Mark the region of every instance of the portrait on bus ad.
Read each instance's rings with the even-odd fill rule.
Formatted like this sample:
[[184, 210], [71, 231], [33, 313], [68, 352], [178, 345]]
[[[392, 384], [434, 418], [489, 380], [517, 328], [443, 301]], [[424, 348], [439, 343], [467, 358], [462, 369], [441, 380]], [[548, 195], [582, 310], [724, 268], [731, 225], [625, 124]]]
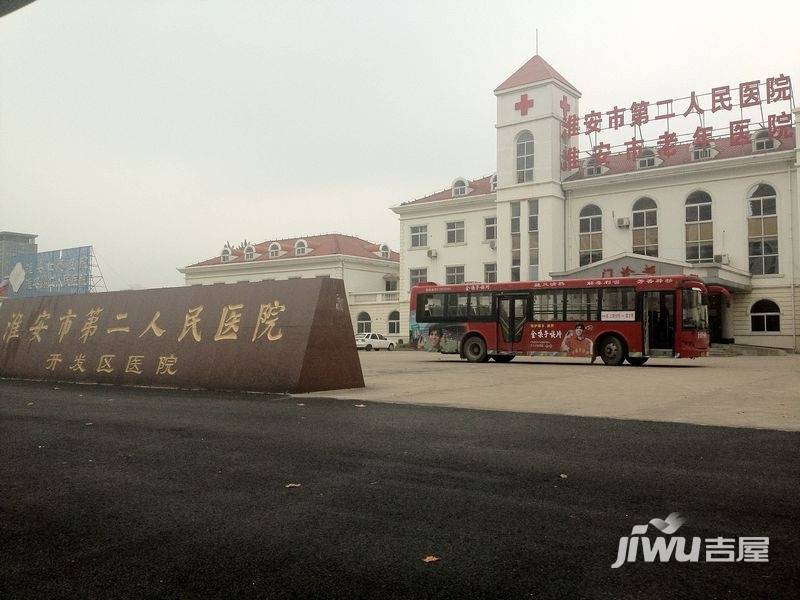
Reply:
[[543, 323], [535, 324], [530, 333], [529, 349], [532, 353], [581, 358], [592, 358], [594, 351], [594, 342], [593, 325], [582, 322], [573, 323]]
[[465, 326], [461, 324], [417, 323], [413, 313], [410, 320], [410, 346], [415, 349], [431, 352], [452, 353], [458, 353], [460, 341], [465, 331]]

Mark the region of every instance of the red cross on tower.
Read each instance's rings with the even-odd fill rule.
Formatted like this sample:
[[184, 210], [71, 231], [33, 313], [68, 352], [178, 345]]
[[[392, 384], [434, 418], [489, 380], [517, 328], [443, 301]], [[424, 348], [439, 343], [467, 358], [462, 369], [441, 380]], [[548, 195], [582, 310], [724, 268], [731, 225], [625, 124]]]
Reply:
[[560, 104], [559, 104], [562, 110], [565, 120], [569, 113], [570, 107], [571, 109], [569, 102], [568, 104], [568, 99], [565, 94], [561, 99]]
[[522, 116], [527, 115], [529, 108], [532, 108], [534, 103], [532, 99], [529, 100], [527, 94], [522, 94], [520, 100], [515, 105], [515, 110], [519, 110]]

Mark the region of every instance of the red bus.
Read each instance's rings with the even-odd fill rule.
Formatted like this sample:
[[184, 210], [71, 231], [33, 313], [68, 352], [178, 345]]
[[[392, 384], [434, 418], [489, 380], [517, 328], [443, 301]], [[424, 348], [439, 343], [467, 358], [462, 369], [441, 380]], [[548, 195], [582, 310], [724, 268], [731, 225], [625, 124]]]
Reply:
[[564, 356], [594, 360], [599, 356], [607, 365], [619, 365], [626, 360], [632, 365], [641, 366], [651, 357], [693, 358], [707, 356], [709, 346], [707, 289], [701, 279], [691, 275], [641, 277], [446, 285], [424, 283], [412, 287], [410, 303], [410, 341], [414, 348], [459, 355], [471, 362], [484, 362], [491, 358], [498, 362], [508, 362], [517, 355], [538, 356]]

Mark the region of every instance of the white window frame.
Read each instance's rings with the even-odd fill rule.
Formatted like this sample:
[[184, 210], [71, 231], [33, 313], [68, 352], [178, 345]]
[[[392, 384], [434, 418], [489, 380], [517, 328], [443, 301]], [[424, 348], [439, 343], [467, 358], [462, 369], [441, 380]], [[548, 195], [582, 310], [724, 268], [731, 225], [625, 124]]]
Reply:
[[453, 188], [453, 197], [458, 197], [467, 195], [467, 183], [464, 179], [459, 179], [454, 183]]
[[245, 249], [244, 256], [244, 260], [246, 261], [250, 261], [254, 260], [255, 256], [255, 250], [254, 246], [250, 245], [248, 245]]
[[[428, 281], [428, 275], [427, 271], [428, 271], [427, 267], [419, 267], [415, 268], [410, 268], [409, 273], [409, 289], [415, 285], [419, 283], [426, 282]], [[413, 271], [424, 272], [424, 278], [419, 280], [417, 283], [414, 283], [414, 279], [419, 277], [418, 273], [416, 278]]]
[[426, 248], [428, 245], [428, 230], [427, 225], [412, 225], [410, 228], [410, 236], [411, 248]]
[[276, 242], [274, 242], [270, 244], [269, 249], [269, 257], [272, 258], [276, 258], [280, 256], [281, 248], [281, 246]]
[[220, 259], [222, 263], [226, 263], [230, 262], [231, 253], [229, 249], [227, 248], [223, 248], [220, 255]]
[[[400, 331], [400, 315], [399, 311], [395, 310], [390, 312], [387, 319], [388, 323], [388, 335], [399, 335]], [[396, 314], [396, 318], [392, 317]]]
[[[357, 333], [372, 334], [372, 320], [370, 315], [365, 311], [361, 311], [357, 316]], [[362, 315], [366, 315], [366, 319], [362, 319]]]
[[[684, 202], [684, 260], [691, 264], [706, 264], [713, 263], [713, 249], [714, 245], [713, 230], [713, 223], [714, 213], [713, 198], [709, 194], [710, 201], [704, 202], [687, 204], [689, 197], [696, 192], [701, 192], [708, 193], [703, 190], [696, 190], [689, 194]], [[712, 232], [711, 240], [700, 240], [689, 242], [686, 238], [686, 225], [690, 225], [695, 224], [700, 225], [711, 222]], [[700, 247], [705, 243], [711, 241], [712, 249], [712, 257], [704, 259], [700, 257]], [[689, 221], [686, 216], [686, 207], [697, 207], [698, 219], [694, 221]], [[690, 244], [697, 245], [698, 251], [698, 259], [689, 259], [687, 255], [687, 250]], [[711, 219], [700, 220], [700, 207], [707, 205], [710, 207]]]
[[465, 221], [460, 221], [446, 222], [446, 243], [449, 245], [461, 244], [465, 243]]
[[[581, 210], [579, 214], [579, 226], [578, 230], [579, 236], [579, 265], [584, 266], [598, 262], [603, 258], [604, 235], [603, 234], [603, 217], [602, 210], [595, 204], [587, 204]], [[581, 250], [580, 245], [581, 239], [586, 235], [590, 241], [595, 234], [600, 234], [600, 248], [590, 248], [586, 250]], [[599, 214], [582, 214], [591, 207], [595, 208], [599, 210]], [[587, 231], [582, 231], [582, 225], [585, 221], [588, 225]], [[588, 256], [588, 262], [583, 262], [584, 255]], [[599, 228], [594, 229], [597, 220], [599, 220]], [[592, 257], [599, 252], [599, 257]]]
[[[777, 302], [768, 298], [762, 298], [752, 304], [748, 312], [750, 319], [750, 333], [758, 335], [773, 335], [781, 333], [782, 323], [780, 307]], [[753, 308], [760, 302], [765, 300], [771, 302], [778, 308], [778, 312], [753, 312]], [[767, 330], [767, 316], [778, 316], [778, 330]], [[758, 317], [763, 319], [764, 330], [759, 330], [753, 329], [753, 317]]]
[[[496, 241], [497, 237], [497, 219], [496, 215], [491, 217], [484, 217], [484, 241]], [[490, 228], [492, 232], [491, 238], [489, 235]]]
[[518, 134], [515, 141], [516, 175], [516, 182], [519, 184], [532, 182], [534, 178], [534, 173], [535, 139], [531, 131], [525, 130]]
[[294, 250], [295, 256], [302, 256], [308, 253], [308, 243], [304, 240], [299, 240], [295, 243]]
[[[448, 285], [461, 284], [465, 282], [465, 265], [452, 265], [446, 267], [445, 271], [446, 279], [445, 283]], [[460, 275], [456, 270], [460, 269]]]
[[[773, 186], [769, 186], [775, 194], [760, 196], [753, 196], [762, 184], [758, 184], [747, 197], [747, 222], [748, 234], [747, 241], [748, 263], [748, 269], [751, 274], [755, 276], [769, 275], [776, 275], [780, 273], [780, 243], [778, 231], [777, 193]], [[776, 221], [776, 234], [764, 234], [764, 219], [774, 217]], [[761, 221], [761, 235], [751, 236], [749, 232], [750, 228], [750, 223], [755, 220]], [[776, 248], [774, 253], [766, 254], [764, 250], [766, 239], [774, 239]], [[774, 272], [767, 273], [765, 268], [766, 264], [766, 259], [770, 257], [775, 257], [776, 269]], [[764, 200], [773, 200], [774, 204], [774, 212], [766, 214], [764, 212]], [[750, 245], [754, 242], [761, 243], [762, 253], [754, 255], [750, 254], [751, 249]], [[761, 272], [756, 272], [750, 269], [750, 262], [755, 259], [759, 259], [761, 263]], [[757, 201], [760, 207], [760, 211], [758, 215], [752, 215], [752, 203]]]
[[[633, 253], [641, 256], [658, 257], [660, 240], [659, 241], [658, 220], [658, 210], [657, 205], [653, 199], [647, 196], [643, 196], [634, 202], [634, 208], [641, 200], [650, 200], [655, 205], [651, 208], [636, 209], [632, 208], [631, 224], [632, 244], [631, 248]], [[633, 244], [634, 232], [642, 230], [643, 240], [643, 244], [637, 246]], [[647, 235], [649, 230], [655, 230], [657, 240], [655, 244], [647, 244]], [[655, 215], [655, 224], [648, 225], [647, 221], [649, 213]], [[643, 225], [639, 226], [635, 225], [637, 215], [641, 215]], [[655, 245], [655, 254], [649, 254], [647, 249]], [[637, 252], [635, 248], [641, 248], [644, 252]]]
[[497, 265], [496, 261], [491, 263], [484, 263], [484, 283], [492, 283], [497, 282]]

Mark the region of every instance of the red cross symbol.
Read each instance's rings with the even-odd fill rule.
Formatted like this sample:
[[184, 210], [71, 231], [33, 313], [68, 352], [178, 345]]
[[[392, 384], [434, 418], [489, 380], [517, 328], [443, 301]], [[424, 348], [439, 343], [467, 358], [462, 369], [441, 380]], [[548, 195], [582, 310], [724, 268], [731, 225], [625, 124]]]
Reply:
[[567, 98], [564, 94], [559, 104], [562, 110], [564, 118], [568, 116], [570, 108], [571, 108]]
[[518, 110], [523, 116], [527, 115], [529, 108], [532, 108], [534, 103], [532, 99], [529, 100], [527, 94], [522, 94], [520, 100], [515, 105], [515, 110]]

